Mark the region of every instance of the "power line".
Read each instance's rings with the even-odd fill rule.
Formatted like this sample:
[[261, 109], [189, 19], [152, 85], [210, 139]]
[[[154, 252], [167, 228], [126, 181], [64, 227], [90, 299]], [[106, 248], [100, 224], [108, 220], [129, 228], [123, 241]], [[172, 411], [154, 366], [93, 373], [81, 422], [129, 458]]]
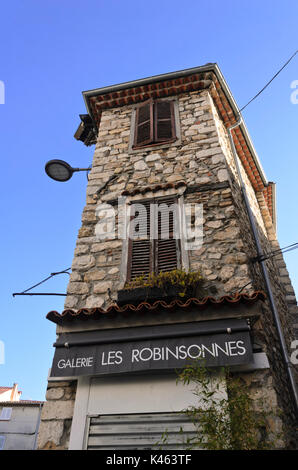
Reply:
[[279, 70], [269, 81], [251, 100], [244, 106], [241, 108], [239, 112], [241, 113], [246, 107], [260, 95], [269, 85], [280, 73], [289, 63], [295, 56], [298, 52], [298, 50], [297, 49], [294, 53], [287, 61]]
[[277, 249], [278, 250], [273, 250], [270, 254], [266, 255], [264, 255], [261, 257], [257, 257], [252, 260], [260, 262], [278, 255], [281, 254], [292, 251], [298, 248], [298, 242], [293, 244], [292, 244], [283, 248]]

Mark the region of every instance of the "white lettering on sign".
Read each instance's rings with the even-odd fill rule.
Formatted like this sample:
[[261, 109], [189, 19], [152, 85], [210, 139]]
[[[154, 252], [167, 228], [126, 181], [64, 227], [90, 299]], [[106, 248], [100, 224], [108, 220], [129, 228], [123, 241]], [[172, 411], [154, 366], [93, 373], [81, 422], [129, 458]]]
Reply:
[[132, 349], [131, 356], [131, 362], [144, 362], [152, 360], [154, 361], [165, 360], [169, 360], [169, 358], [173, 357], [178, 360], [189, 358], [193, 359], [204, 358], [209, 354], [214, 357], [217, 357], [221, 354], [228, 357], [242, 355], [246, 354], [246, 349], [243, 341], [239, 340], [240, 341], [233, 341], [225, 342], [225, 346], [223, 347], [216, 343], [212, 343], [209, 348], [203, 344], [199, 345], [197, 344], [193, 344], [187, 347], [184, 345], [177, 346], [173, 348], [167, 347], [157, 347], [151, 348], [147, 347], [140, 349]]
[[121, 364], [123, 359], [122, 356], [122, 351], [110, 351], [106, 353], [104, 351], [102, 354], [101, 364], [103, 365], [120, 364]]
[[217, 367], [221, 365], [233, 365], [249, 363], [252, 359], [251, 345], [248, 331], [239, 335], [232, 335], [228, 334], [196, 337], [176, 338], [147, 340], [143, 342], [122, 342], [110, 344], [102, 344], [89, 346], [85, 348], [57, 349], [53, 364], [53, 376], [82, 375], [120, 373], [126, 373], [144, 370], [173, 369], [184, 365], [187, 360], [192, 361], [202, 359], [209, 366]]
[[[237, 341], [238, 355], [243, 355], [247, 352], [246, 351], [245, 347], [239, 345], [242, 344], [243, 346], [244, 342], [242, 340], [238, 340], [240, 341]], [[239, 349], [243, 351], [241, 353], [239, 350]]]
[[68, 360], [63, 359], [59, 360], [57, 365], [59, 369], [72, 368], [91, 367], [93, 364], [93, 357], [87, 357], [89, 358], [85, 358], [67, 359]]

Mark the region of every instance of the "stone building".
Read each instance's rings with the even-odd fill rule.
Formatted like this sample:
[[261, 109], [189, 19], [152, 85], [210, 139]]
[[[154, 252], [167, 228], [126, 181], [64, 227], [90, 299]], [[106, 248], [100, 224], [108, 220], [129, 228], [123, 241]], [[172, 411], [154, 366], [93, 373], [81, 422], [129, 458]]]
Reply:
[[[176, 370], [192, 358], [203, 357], [218, 376], [220, 393], [226, 393], [225, 380], [218, 371], [219, 365], [228, 365], [250, 388], [252, 398], [260, 399], [271, 413], [270, 432], [283, 432], [278, 447], [295, 448], [295, 427], [297, 408], [297, 393], [295, 389], [295, 371], [289, 359], [297, 315], [296, 299], [282, 254], [269, 255], [279, 249], [276, 233], [275, 184], [268, 182], [237, 106], [217, 64], [207, 65], [89, 91], [83, 93], [88, 114], [83, 115], [75, 137], [86, 145], [95, 145], [92, 168], [89, 174], [86, 203], [78, 236], [63, 313], [51, 311], [46, 317], [57, 325], [57, 338], [39, 434], [39, 449], [149, 449], [167, 427], [171, 438], [167, 448], [179, 448], [177, 433], [177, 414], [195, 401], [190, 388], [176, 383]], [[205, 294], [184, 296], [150, 290], [126, 289], [128, 283], [143, 274], [169, 272], [174, 269], [201, 273], [205, 281]], [[169, 235], [163, 239], [162, 234], [166, 218], [155, 208], [149, 216], [149, 207], [175, 207], [168, 217]], [[129, 227], [137, 220], [138, 237], [132, 238], [124, 231], [125, 221]], [[135, 209], [140, 203], [147, 211]]]

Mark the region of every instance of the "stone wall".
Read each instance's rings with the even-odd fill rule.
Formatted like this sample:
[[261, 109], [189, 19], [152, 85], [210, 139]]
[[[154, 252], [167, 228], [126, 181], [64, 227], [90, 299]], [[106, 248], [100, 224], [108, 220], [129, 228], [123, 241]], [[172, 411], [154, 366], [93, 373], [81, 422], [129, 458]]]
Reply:
[[[293, 332], [293, 337], [298, 338], [298, 310], [297, 301], [294, 289], [287, 268], [285, 261], [282, 254], [278, 254], [274, 256], [275, 268], [278, 273], [280, 282], [284, 288], [285, 298], [290, 316], [290, 323], [292, 324]], [[264, 199], [264, 195], [258, 192], [257, 197], [265, 225], [266, 225], [267, 237], [273, 250], [279, 250], [280, 246], [276, 236], [276, 233], [272, 223], [271, 217], [268, 213], [268, 208]]]
[[68, 449], [69, 437], [73, 414], [77, 382], [76, 381], [66, 382], [51, 382], [48, 382], [48, 384], [46, 395], [46, 401], [43, 407], [42, 414], [42, 418], [39, 430], [38, 439], [38, 450], [64, 450]]
[[[119, 197], [122, 191], [150, 185], [172, 183], [183, 181], [189, 185], [215, 185], [229, 180], [226, 162], [212, 111], [212, 101], [207, 91], [178, 95], [181, 140], [166, 148], [144, 149], [137, 152], [129, 152], [129, 136], [133, 106], [128, 106], [107, 110], [103, 114], [87, 190], [87, 203], [84, 209], [82, 219], [82, 227], [79, 232], [65, 307], [70, 308], [90, 307], [107, 305], [123, 285], [120, 278], [119, 269], [123, 245], [121, 240], [112, 240], [98, 241], [95, 236], [95, 227], [97, 222], [96, 209], [100, 204]], [[239, 233], [240, 225], [234, 210], [231, 189], [227, 188], [222, 190], [185, 194], [185, 202], [204, 203], [204, 243], [201, 250], [189, 253], [190, 269], [201, 269], [208, 280], [213, 281], [220, 293], [228, 293], [242, 287], [251, 281], [247, 259]], [[100, 193], [99, 188], [114, 174], [120, 175]], [[106, 292], [111, 288], [111, 298]]]
[[[205, 91], [177, 95], [181, 138], [172, 145], [131, 151], [129, 145], [133, 106], [125, 106], [103, 111], [87, 191], [86, 205], [82, 217], [82, 226], [79, 231], [68, 289], [65, 308], [106, 307], [116, 298], [117, 291], [123, 287], [123, 253], [125, 249], [125, 241], [117, 239], [98, 240], [94, 232], [98, 221], [97, 209], [102, 204], [118, 198], [124, 190], [128, 192], [136, 188], [150, 187], [143, 198], [152, 196], [155, 184], [185, 182], [183, 197], [186, 203], [203, 204], [204, 236], [202, 247], [188, 252], [188, 265], [191, 270], [200, 270], [219, 296], [240, 291], [249, 292], [260, 289], [265, 290], [262, 274], [258, 263], [253, 263], [252, 258], [256, 256], [255, 246], [241, 194], [226, 130], [221, 122], [209, 93]], [[283, 423], [290, 432], [286, 442], [293, 442], [293, 415], [289, 400], [289, 390], [280, 354], [276, 332], [269, 306], [265, 302], [262, 316], [253, 328], [254, 338], [259, 348], [268, 354], [272, 369], [268, 372], [257, 372], [249, 374], [242, 374], [243, 380], [250, 381], [253, 393], [257, 396], [267, 390], [274, 402], [273, 409], [281, 408], [283, 415]], [[39, 441], [40, 448], [66, 448], [74, 401], [75, 384], [50, 382], [43, 413]], [[290, 327], [288, 301], [292, 299], [293, 293], [287, 280], [283, 282], [287, 274], [279, 260], [269, 259], [268, 266], [284, 330], [289, 344], [292, 332]], [[267, 253], [276, 245], [276, 238], [270, 217], [265, 211], [264, 202], [254, 191], [243, 168], [243, 175], [264, 248]], [[281, 423], [278, 419], [272, 425], [272, 429], [280, 427]]]
[[236, 374], [240, 379], [240, 383], [243, 382], [248, 388], [249, 394], [253, 401], [254, 410], [262, 415], [266, 424], [260, 433], [259, 440], [268, 443], [275, 450], [287, 448], [291, 447], [295, 447], [295, 443], [290, 444], [291, 437], [287, 436], [286, 429], [283, 421], [281, 417], [282, 413], [282, 410], [278, 402], [278, 397], [274, 385], [271, 370], [260, 370], [243, 374]]
[[[262, 317], [254, 329], [257, 338], [263, 349], [267, 353], [271, 367], [272, 375], [272, 384], [276, 392], [277, 400], [282, 414], [288, 442], [292, 446], [297, 445], [297, 436], [295, 435], [296, 421], [291, 393], [275, 324], [269, 302], [265, 303]], [[244, 250], [247, 255], [254, 288], [267, 291], [260, 265], [254, 259], [257, 254], [255, 244], [251, 230], [246, 230], [250, 225], [239, 184], [239, 180], [228, 138], [227, 132], [220, 121], [216, 119], [220, 137], [230, 172], [234, 205], [237, 219], [242, 221], [240, 228], [240, 237], [244, 245]], [[273, 294], [287, 346], [288, 356], [292, 355], [290, 346], [295, 337], [293, 322], [297, 317], [297, 304], [295, 295], [282, 254], [270, 258], [266, 262]], [[269, 254], [273, 251], [280, 248], [273, 223], [262, 192], [255, 192], [240, 161], [239, 161], [242, 177], [244, 181], [249, 201], [255, 220], [262, 247], [265, 254]]]

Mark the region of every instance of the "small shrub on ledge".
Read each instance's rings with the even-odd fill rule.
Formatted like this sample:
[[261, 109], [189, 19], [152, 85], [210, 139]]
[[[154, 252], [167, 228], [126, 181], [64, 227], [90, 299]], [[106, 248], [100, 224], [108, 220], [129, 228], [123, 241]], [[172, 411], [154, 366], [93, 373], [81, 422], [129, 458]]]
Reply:
[[118, 303], [138, 303], [142, 301], [164, 299], [171, 300], [177, 298], [182, 300], [192, 297], [202, 297], [208, 295], [206, 290], [204, 287], [205, 280], [204, 279], [199, 271], [190, 271], [188, 272], [180, 269], [176, 269], [165, 272], [161, 272], [157, 274], [151, 273], [148, 275], [144, 275], [137, 277], [126, 283], [125, 288], [121, 291], [118, 292]]

